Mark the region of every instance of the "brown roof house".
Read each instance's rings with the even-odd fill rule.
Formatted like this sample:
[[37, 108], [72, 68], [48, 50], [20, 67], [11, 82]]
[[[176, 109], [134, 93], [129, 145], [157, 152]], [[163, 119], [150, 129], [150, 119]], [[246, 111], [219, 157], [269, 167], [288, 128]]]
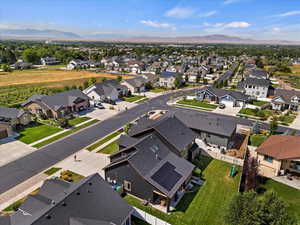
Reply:
[[12, 135], [14, 130], [20, 126], [24, 126], [31, 122], [31, 118], [30, 114], [25, 111], [21, 109], [11, 108], [0, 106], [0, 139], [8, 137]]
[[56, 119], [64, 117], [72, 114], [72, 113], [81, 111], [88, 108], [90, 105], [89, 101], [89, 97], [83, 93], [79, 90], [72, 90], [61, 92], [50, 96], [44, 95], [34, 95], [21, 105], [29, 110], [32, 114], [37, 115], [44, 115], [49, 118], [53, 118]]
[[259, 173], [264, 176], [269, 177], [273, 177], [277, 176], [281, 174], [292, 173], [296, 175], [300, 176], [300, 136], [289, 136], [273, 135], [268, 138], [261, 146], [256, 149], [258, 162], [259, 162]]

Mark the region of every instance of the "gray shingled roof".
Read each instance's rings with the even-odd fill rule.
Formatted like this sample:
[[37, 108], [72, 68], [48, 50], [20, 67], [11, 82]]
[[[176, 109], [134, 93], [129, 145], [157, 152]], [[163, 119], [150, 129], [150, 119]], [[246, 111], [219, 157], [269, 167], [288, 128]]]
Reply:
[[4, 106], [0, 106], [0, 117], [8, 119], [14, 119], [18, 118], [24, 114], [25, 112], [22, 110], [21, 110], [14, 108], [9, 108]]
[[[136, 149], [135, 153], [129, 155], [127, 159], [126, 159], [132, 166], [143, 178], [168, 197], [172, 198], [176, 192], [178, 190], [191, 174], [195, 166], [183, 158], [180, 157], [173, 153], [161, 139], [155, 134], [151, 134], [140, 141], [132, 147]], [[180, 175], [178, 180], [173, 181], [166, 179], [165, 182], [172, 182], [170, 188], [165, 188], [163, 184], [155, 179], [154, 180], [154, 175], [162, 169], [167, 163], [175, 167], [175, 171]], [[169, 177], [173, 174], [168, 174], [168, 170], [166, 174], [160, 174], [163, 176]], [[105, 168], [118, 164], [118, 162], [114, 162]], [[119, 163], [124, 161], [123, 158]]]
[[134, 78], [123, 80], [132, 86], [138, 88], [145, 86], [145, 84], [147, 81], [145, 78], [141, 77], [136, 77]]
[[159, 119], [153, 120], [147, 118], [143, 118], [139, 120], [137, 124], [132, 127], [129, 131], [129, 136], [135, 136], [141, 133], [148, 131], [152, 129], [160, 134], [167, 142], [173, 146], [179, 151], [184, 151], [184, 149], [194, 141], [197, 136], [197, 134], [190, 129], [174, 115], [169, 114], [163, 116]]
[[242, 83], [241, 81], [242, 86], [247, 85], [253, 85], [262, 86], [269, 87], [271, 84], [270, 80], [266, 79], [260, 79], [247, 77]]
[[236, 129], [236, 124], [232, 120], [228, 120], [223, 118], [221, 119], [216, 116], [210, 116], [197, 113], [193, 112], [176, 112], [175, 114], [177, 118], [181, 120], [187, 126], [192, 129], [209, 133], [220, 135], [227, 137], [231, 137], [233, 133], [234, 133]]
[[125, 135], [121, 135], [118, 141], [119, 146], [122, 147], [126, 148], [133, 145], [138, 142], [138, 139]]
[[61, 92], [60, 92], [50, 96], [46, 95], [34, 95], [32, 96], [26, 101], [22, 104], [24, 106], [29, 103], [31, 102], [35, 102], [39, 104], [43, 107], [48, 107], [54, 110], [55, 111], [61, 108], [62, 107], [72, 106], [74, 102], [77, 98], [81, 98], [85, 100], [88, 100], [88, 96], [83, 93], [79, 90], [75, 89], [67, 91]]
[[291, 99], [293, 97], [298, 96], [296, 97], [300, 98], [300, 92], [298, 91], [293, 90], [279, 89], [275, 89], [274, 96], [272, 100], [273, 101], [274, 101], [279, 97], [280, 97], [286, 102], [284, 103], [291, 104], [292, 104]]
[[[81, 224], [86, 225], [103, 225], [114, 224], [119, 225], [123, 224], [125, 220], [132, 212], [132, 208], [120, 198], [119, 194], [114, 191], [98, 174], [94, 174], [75, 183], [68, 183], [64, 181], [52, 180], [45, 181], [45, 186], [43, 185], [40, 192], [36, 195], [30, 195], [20, 207], [17, 212], [3, 219], [4, 223], [3, 224], [0, 218], [1, 225], [54, 225], [64, 224], [77, 225]], [[21, 212], [24, 211], [30, 215], [25, 215]], [[10, 219], [10, 224], [8, 219]]]
[[224, 96], [228, 95], [237, 100], [247, 101], [249, 98], [250, 97], [241, 92], [229, 90], [222, 89], [216, 88], [214, 88], [210, 86], [208, 87], [206, 87], [198, 91], [198, 93], [200, 92], [207, 91], [211, 93], [219, 98], [220, 98]]

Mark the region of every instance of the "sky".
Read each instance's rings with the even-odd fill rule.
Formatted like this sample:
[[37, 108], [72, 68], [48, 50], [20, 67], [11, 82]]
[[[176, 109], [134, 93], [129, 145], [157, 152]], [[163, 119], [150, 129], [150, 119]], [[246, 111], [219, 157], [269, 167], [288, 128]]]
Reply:
[[261, 40], [283, 40], [300, 41], [300, 0], [2, 0], [0, 6], [0, 29], [22, 29], [26, 28], [39, 29], [54, 29], [73, 32], [84, 36], [101, 35], [106, 34], [138, 36], [193, 36], [217, 34], [222, 34]]

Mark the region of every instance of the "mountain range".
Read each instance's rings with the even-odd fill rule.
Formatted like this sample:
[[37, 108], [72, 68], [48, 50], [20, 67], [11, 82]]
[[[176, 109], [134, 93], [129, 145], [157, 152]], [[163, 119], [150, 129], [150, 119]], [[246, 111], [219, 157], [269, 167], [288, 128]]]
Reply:
[[232, 36], [216, 34], [212, 35], [196, 36], [182, 36], [172, 37], [138, 36], [133, 36], [118, 34], [101, 34], [80, 35], [76, 33], [63, 31], [52, 29], [45, 29], [41, 30], [37, 29], [0, 29], [0, 39], [12, 39], [39, 40], [46, 40], [50, 39], [57, 40], [70, 40], [93, 41], [115, 41], [138, 42], [146, 42], [169, 43], [211, 43], [252, 44], [269, 44], [300, 45], [300, 40], [299, 42], [280, 40], [262, 40], [248, 39]]

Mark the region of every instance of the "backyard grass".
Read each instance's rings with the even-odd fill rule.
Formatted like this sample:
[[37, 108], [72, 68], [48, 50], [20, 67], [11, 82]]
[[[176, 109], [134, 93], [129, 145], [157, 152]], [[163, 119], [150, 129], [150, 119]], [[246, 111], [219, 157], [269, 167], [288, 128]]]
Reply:
[[101, 139], [95, 143], [88, 147], [87, 146], [87, 150], [91, 151], [97, 148], [113, 138], [121, 134], [124, 131], [119, 130]]
[[240, 178], [240, 174], [238, 174], [233, 178], [229, 178], [229, 174], [231, 165], [222, 161], [214, 160], [209, 160], [203, 159], [205, 162], [201, 165], [203, 172], [202, 176], [206, 180], [204, 185], [199, 190], [194, 193], [186, 194], [179, 203], [175, 211], [170, 214], [167, 214], [157, 210], [149, 206], [143, 206], [138, 199], [127, 195], [125, 199], [128, 203], [137, 207], [173, 225], [207, 225], [205, 224], [214, 225], [223, 225], [224, 223], [223, 219], [225, 211], [234, 195], [237, 194], [238, 186]]
[[75, 128], [62, 133], [46, 140], [35, 145], [32, 147], [39, 148], [40, 148], [55, 141], [60, 139], [73, 133], [90, 126], [100, 121], [96, 119], [93, 120], [82, 125]]
[[197, 107], [211, 109], [215, 109], [219, 106], [212, 104], [210, 104], [205, 102], [194, 100], [190, 100], [184, 99], [186, 100], [181, 100], [177, 102], [179, 104], [192, 106]]
[[256, 106], [261, 106], [269, 103], [270, 102], [262, 101], [257, 101], [255, 100], [251, 103]]
[[250, 146], [254, 146], [258, 147], [269, 137], [264, 135], [258, 134], [254, 134], [250, 136], [249, 140], [249, 144]]
[[133, 95], [129, 97], [124, 97], [124, 100], [128, 102], [134, 102], [142, 99], [146, 97], [138, 95], [137, 95]]
[[75, 126], [86, 121], [92, 119], [88, 117], [77, 117], [68, 121], [70, 126]]
[[63, 129], [55, 127], [39, 123], [38, 124], [30, 126], [27, 127], [23, 130], [19, 132], [20, 136], [16, 139], [26, 144], [30, 144], [34, 142], [42, 139], [49, 136], [54, 134], [62, 130]]
[[49, 175], [49, 176], [54, 174], [62, 168], [53, 167], [49, 169], [44, 172], [44, 174]]
[[118, 140], [114, 142], [113, 142], [102, 149], [96, 152], [98, 153], [107, 154], [111, 154], [116, 152], [119, 151], [119, 147]]
[[281, 198], [288, 206], [288, 210], [289, 214], [295, 216], [298, 222], [299, 225], [300, 223], [300, 190], [298, 190], [287, 185], [278, 182], [271, 179], [268, 179], [264, 185], [261, 185], [268, 191], [273, 191], [278, 194], [279, 198]]

